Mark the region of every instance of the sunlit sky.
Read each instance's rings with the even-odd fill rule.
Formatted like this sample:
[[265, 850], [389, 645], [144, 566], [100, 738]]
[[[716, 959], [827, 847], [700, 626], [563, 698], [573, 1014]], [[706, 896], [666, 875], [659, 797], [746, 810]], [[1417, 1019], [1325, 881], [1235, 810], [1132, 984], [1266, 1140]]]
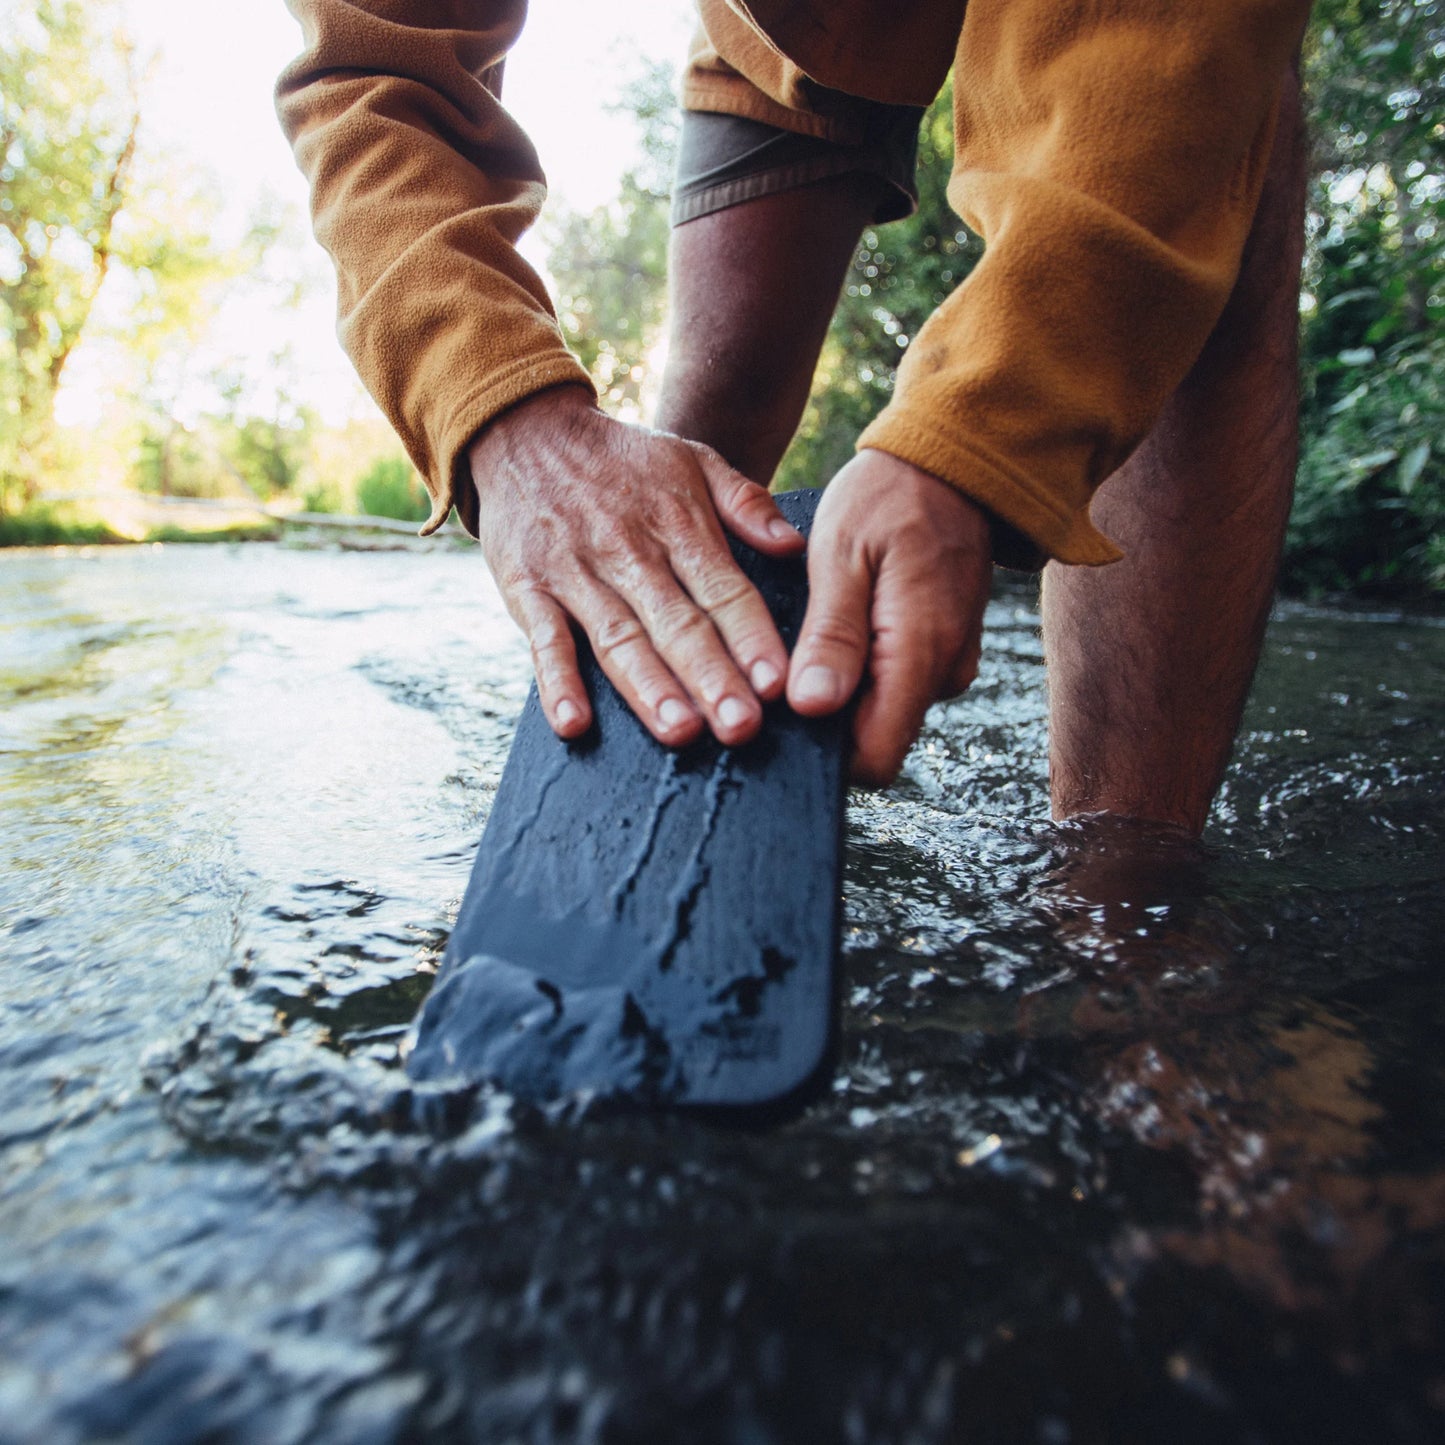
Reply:
[[[165, 152], [212, 173], [225, 200], [219, 240], [238, 239], [258, 204], [271, 197], [304, 213], [307, 192], [275, 119], [271, 94], [277, 73], [300, 49], [301, 31], [282, 0], [247, 0], [244, 7], [199, 4], [194, 0], [122, 0], [139, 53], [153, 57], [142, 97], [142, 152]], [[537, 143], [555, 200], [587, 210], [615, 195], [618, 177], [636, 153], [629, 123], [603, 109], [647, 57], [680, 63], [693, 22], [691, 0], [626, 0], [626, 4], [602, 5], [593, 0], [532, 0], [527, 28], [508, 61], [504, 101]], [[208, 337], [199, 367], [226, 358], [251, 371], [281, 345], [289, 346], [311, 403], [330, 421], [340, 421], [357, 407], [359, 387], [334, 338], [334, 304], [328, 260], [310, 240], [297, 249], [295, 266], [315, 278], [308, 297], [294, 313], [272, 311], [258, 317], [254, 305], [228, 308]], [[62, 421], [84, 422], [98, 415], [99, 395], [112, 380], [101, 348], [81, 349], [71, 365], [59, 408]], [[541, 261], [538, 248], [524, 246], [535, 265]]]

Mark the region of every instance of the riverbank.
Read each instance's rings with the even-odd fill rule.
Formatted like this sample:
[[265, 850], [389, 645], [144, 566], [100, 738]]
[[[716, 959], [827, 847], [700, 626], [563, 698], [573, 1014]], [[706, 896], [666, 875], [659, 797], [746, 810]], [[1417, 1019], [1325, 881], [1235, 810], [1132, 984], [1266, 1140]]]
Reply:
[[[452, 517], [439, 533], [420, 538], [418, 522], [351, 514], [267, 511], [237, 506], [220, 521], [208, 502], [191, 503], [190, 516], [152, 522], [139, 530], [123, 531], [94, 515], [61, 504], [36, 506], [16, 516], [0, 516], [0, 549], [41, 549], [191, 543], [275, 543], [292, 548], [329, 548], [358, 552], [466, 550], [476, 546]], [[1281, 598], [1337, 609], [1363, 609], [1380, 617], [1445, 618], [1445, 593], [1376, 589], [1351, 593], [1301, 589], [1289, 586], [1287, 574], [1280, 587]], [[1005, 588], [1018, 574], [1003, 573]], [[1033, 584], [1019, 579], [1021, 591]]]
[[330, 546], [363, 551], [408, 549], [413, 545], [436, 548], [471, 543], [453, 521], [431, 539], [419, 538], [419, 522], [352, 514], [312, 513], [198, 499], [135, 499], [124, 500], [118, 517], [115, 508], [96, 508], [64, 502], [34, 504], [18, 513], [0, 514], [0, 549], [10, 550], [190, 544], [277, 542], [292, 546]]

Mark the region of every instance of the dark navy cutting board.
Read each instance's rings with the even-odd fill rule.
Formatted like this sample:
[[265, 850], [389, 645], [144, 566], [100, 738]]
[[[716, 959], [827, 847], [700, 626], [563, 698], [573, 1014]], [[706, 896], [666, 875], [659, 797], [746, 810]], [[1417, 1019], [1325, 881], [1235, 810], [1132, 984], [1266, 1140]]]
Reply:
[[[414, 1027], [407, 1068], [416, 1080], [490, 1081], [520, 1097], [543, 1101], [582, 1091], [653, 1104], [753, 1108], [800, 1099], [828, 1073], [834, 1046], [848, 714], [807, 721], [781, 703], [770, 706], [759, 738], [732, 750], [708, 739], [680, 752], [663, 748], [644, 731], [584, 648], [583, 669], [596, 719], [587, 737], [566, 745], [552, 733], [531, 690], [438, 977]], [[789, 648], [795, 641], [808, 598], [804, 561], [767, 559], [734, 540], [733, 551], [770, 606]], [[808, 532], [819, 492], [794, 492], [778, 498], [790, 522]]]

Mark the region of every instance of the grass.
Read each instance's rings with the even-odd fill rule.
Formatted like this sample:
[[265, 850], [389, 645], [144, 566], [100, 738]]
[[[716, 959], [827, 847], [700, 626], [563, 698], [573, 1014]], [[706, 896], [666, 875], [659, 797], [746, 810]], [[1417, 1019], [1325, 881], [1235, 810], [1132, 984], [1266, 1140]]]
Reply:
[[120, 536], [104, 523], [97, 520], [79, 517], [66, 509], [53, 504], [33, 503], [16, 512], [0, 512], [0, 547], [14, 546], [86, 545], [124, 542], [131, 539]]
[[81, 514], [62, 504], [35, 502], [16, 512], [0, 512], [0, 547], [110, 545], [141, 543], [188, 543], [274, 541], [282, 534], [282, 524], [274, 521], [246, 522], [211, 528], [191, 529], [168, 525], [151, 528], [140, 538], [120, 534], [100, 520]]
[[200, 543], [223, 542], [276, 541], [283, 534], [283, 525], [277, 521], [240, 523], [225, 527], [200, 530], [193, 530], [170, 526], [150, 529], [143, 540], [148, 543]]

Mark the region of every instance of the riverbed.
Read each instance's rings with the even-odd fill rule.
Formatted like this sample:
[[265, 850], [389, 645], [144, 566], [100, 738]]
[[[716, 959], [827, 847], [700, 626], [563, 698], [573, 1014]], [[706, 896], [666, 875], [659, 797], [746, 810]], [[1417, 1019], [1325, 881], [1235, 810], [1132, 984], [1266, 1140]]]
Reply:
[[1128, 829], [1053, 827], [1047, 817], [1043, 667], [1033, 598], [1005, 587], [990, 604], [982, 675], [966, 699], [938, 708], [894, 789], [851, 797], [844, 888], [842, 1051], [832, 1089], [794, 1118], [752, 1131], [674, 1115], [624, 1115], [580, 1099], [543, 1111], [505, 1097], [409, 1088], [397, 1051], [440, 957], [528, 686], [528, 659], [476, 557], [464, 551], [357, 553], [256, 545], [0, 555], [0, 1440], [702, 1442], [1431, 1441], [1445, 1430], [1445, 631], [1436, 620], [1281, 605], [1233, 764], [1202, 850]]

